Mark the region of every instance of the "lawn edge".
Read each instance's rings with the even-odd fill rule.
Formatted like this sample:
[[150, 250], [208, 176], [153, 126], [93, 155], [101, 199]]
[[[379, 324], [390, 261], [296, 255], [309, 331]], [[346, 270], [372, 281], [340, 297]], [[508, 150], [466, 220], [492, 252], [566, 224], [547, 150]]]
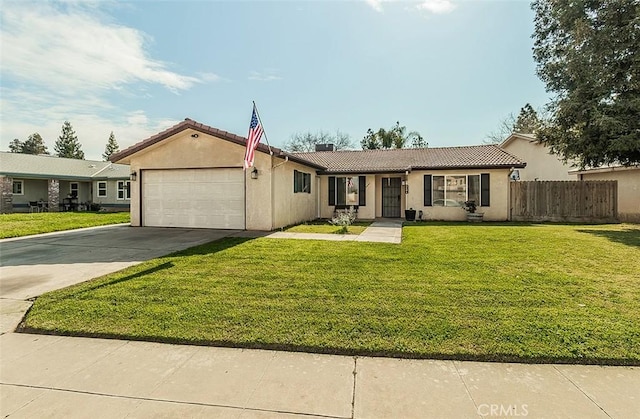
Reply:
[[131, 222], [108, 224], [86, 227], [81, 227], [61, 230], [57, 230], [48, 232], [38, 233], [26, 235], [16, 236], [10, 237], [0, 238], [0, 243], [12, 241], [16, 241], [24, 239], [31, 238], [45, 237], [53, 235], [62, 234], [80, 231], [105, 228], [119, 226], [130, 226]]
[[373, 351], [334, 347], [322, 347], [288, 344], [256, 342], [215, 341], [203, 340], [191, 340], [175, 338], [166, 338], [154, 336], [138, 336], [122, 334], [59, 331], [25, 326], [28, 310], [14, 333], [35, 334], [57, 336], [92, 338], [160, 343], [165, 344], [227, 348], [265, 350], [344, 356], [401, 359], [484, 362], [503, 363], [532, 364], [594, 365], [599, 366], [640, 366], [640, 359], [620, 358], [581, 358], [559, 357], [524, 357], [508, 354], [497, 354], [487, 355], [463, 353], [450, 354], [442, 353], [421, 353], [397, 351]]

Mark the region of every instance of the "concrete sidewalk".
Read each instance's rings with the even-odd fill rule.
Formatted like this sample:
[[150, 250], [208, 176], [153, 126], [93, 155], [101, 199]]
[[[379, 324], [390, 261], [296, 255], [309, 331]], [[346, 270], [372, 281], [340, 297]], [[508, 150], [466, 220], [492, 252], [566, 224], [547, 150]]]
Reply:
[[350, 418], [466, 418], [512, 416], [539, 418], [632, 418], [640, 412], [640, 368], [563, 365], [533, 365], [337, 356], [300, 353], [175, 345], [141, 342], [7, 333], [0, 338], [0, 415], [20, 418], [48, 417], [73, 418], [97, 417], [114, 418], [178, 417], [229, 418], [286, 418], [305, 417]]
[[278, 232], [272, 233], [266, 236], [268, 238], [291, 239], [312, 240], [341, 241], [372, 242], [400, 244], [402, 237], [402, 220], [391, 219], [393, 220], [375, 221], [359, 235], [339, 234], [304, 233], [286, 232]]

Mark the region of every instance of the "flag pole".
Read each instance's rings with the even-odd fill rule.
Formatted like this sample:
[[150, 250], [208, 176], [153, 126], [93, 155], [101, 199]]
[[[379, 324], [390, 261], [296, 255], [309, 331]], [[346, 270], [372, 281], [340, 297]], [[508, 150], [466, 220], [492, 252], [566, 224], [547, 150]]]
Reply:
[[263, 129], [263, 135], [267, 144], [269, 151], [270, 155], [273, 155], [273, 152], [270, 146], [266, 132], [265, 128], [264, 130], [264, 125], [261, 120], [259, 113], [256, 106], [255, 101], [251, 101], [253, 102], [253, 107], [255, 111], [258, 118], [259, 122]]

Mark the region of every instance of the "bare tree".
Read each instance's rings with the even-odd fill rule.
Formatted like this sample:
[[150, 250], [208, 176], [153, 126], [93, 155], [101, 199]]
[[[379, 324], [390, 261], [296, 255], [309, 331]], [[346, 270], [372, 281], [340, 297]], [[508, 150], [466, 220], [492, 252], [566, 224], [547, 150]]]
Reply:
[[310, 152], [315, 151], [316, 144], [333, 144], [335, 150], [342, 150], [354, 148], [354, 145], [349, 135], [338, 131], [334, 135], [324, 131], [320, 131], [315, 133], [308, 132], [302, 133], [296, 133], [292, 135], [289, 141], [284, 144], [284, 149], [291, 152]]

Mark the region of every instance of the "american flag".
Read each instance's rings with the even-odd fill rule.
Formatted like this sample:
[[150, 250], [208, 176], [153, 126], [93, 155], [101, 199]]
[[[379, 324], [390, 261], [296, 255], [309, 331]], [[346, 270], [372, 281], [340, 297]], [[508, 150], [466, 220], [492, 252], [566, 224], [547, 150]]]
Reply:
[[252, 116], [249, 130], [244, 161], [244, 165], [245, 169], [253, 166], [254, 160], [255, 150], [257, 147], [264, 132], [261, 124], [257, 115], [256, 105], [254, 104]]

